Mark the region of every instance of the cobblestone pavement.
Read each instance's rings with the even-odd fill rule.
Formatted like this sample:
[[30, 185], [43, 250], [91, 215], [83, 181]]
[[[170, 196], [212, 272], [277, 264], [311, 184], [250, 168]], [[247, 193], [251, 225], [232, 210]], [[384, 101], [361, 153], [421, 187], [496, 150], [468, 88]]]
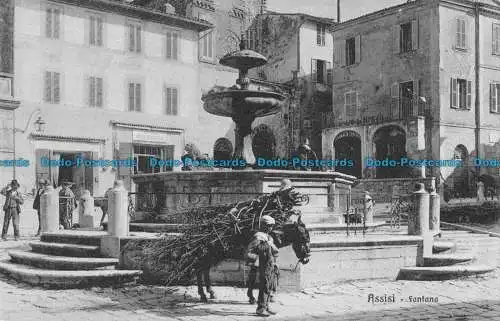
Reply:
[[[438, 282], [421, 282], [380, 280], [359, 281], [311, 289], [298, 293], [281, 293], [273, 307], [279, 315], [268, 318], [274, 320], [350, 320], [354, 321], [397, 320], [409, 321], [414, 320], [500, 320], [500, 275], [498, 271], [481, 278]], [[41, 321], [66, 320], [70, 321], [97, 320], [135, 321], [148, 320], [182, 320], [186, 321], [251, 320], [262, 319], [255, 317], [255, 306], [248, 305], [244, 288], [215, 287], [217, 299], [207, 304], [199, 303], [195, 287], [180, 287], [168, 288], [156, 286], [152, 287], [141, 285], [114, 289], [108, 288], [96, 288], [88, 290], [45, 290], [41, 288], [34, 288], [8, 280], [5, 276], [0, 276], [0, 321], [14, 320]], [[28, 238], [20, 242], [9, 241], [0, 243], [0, 258], [6, 258], [6, 250], [21, 247], [27, 247]], [[371, 293], [377, 296], [395, 296], [395, 303], [368, 303], [368, 297]], [[411, 301], [410, 295], [413, 298], [437, 298], [437, 302], [420, 303]]]

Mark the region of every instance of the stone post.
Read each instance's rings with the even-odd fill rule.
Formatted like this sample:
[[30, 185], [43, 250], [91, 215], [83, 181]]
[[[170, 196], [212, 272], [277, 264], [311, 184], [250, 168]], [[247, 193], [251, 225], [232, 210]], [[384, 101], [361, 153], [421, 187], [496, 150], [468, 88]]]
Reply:
[[99, 221], [94, 212], [94, 199], [88, 190], [83, 190], [82, 196], [80, 200], [79, 213], [79, 223], [81, 227], [86, 228], [95, 228], [99, 226]]
[[120, 237], [124, 237], [128, 236], [129, 230], [128, 203], [128, 191], [124, 188], [123, 181], [120, 180], [115, 182], [113, 190], [110, 193], [108, 201], [108, 210], [109, 214], [108, 225], [108, 232], [111, 236]]
[[436, 192], [435, 179], [431, 180], [431, 188], [429, 196], [430, 197], [429, 222], [429, 229], [434, 236], [440, 233], [440, 195]]
[[370, 224], [373, 223], [373, 218], [374, 206], [373, 199], [368, 191], [365, 191], [364, 202], [364, 214], [365, 222], [366, 224]]
[[40, 202], [41, 228], [41, 233], [47, 233], [54, 232], [59, 230], [59, 195], [57, 191], [51, 186], [47, 186], [45, 192], [41, 197]]
[[425, 185], [419, 182], [416, 186], [416, 190], [412, 196], [413, 207], [410, 213], [408, 223], [408, 235], [418, 235], [423, 237], [423, 241], [421, 250], [418, 255], [417, 260], [417, 266], [423, 266], [424, 262], [424, 258], [432, 256], [432, 249], [433, 237], [429, 230], [429, 210], [430, 208], [429, 195], [425, 190]]

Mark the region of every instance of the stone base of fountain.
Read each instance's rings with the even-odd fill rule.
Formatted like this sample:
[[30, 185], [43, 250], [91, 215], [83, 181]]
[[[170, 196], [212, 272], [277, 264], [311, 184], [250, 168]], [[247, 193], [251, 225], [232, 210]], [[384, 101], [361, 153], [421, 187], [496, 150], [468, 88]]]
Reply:
[[135, 175], [133, 180], [138, 186], [138, 190], [154, 190], [161, 205], [160, 217], [162, 222], [169, 223], [176, 223], [175, 220], [170, 220], [168, 216], [177, 217], [177, 213], [185, 211], [191, 208], [234, 203], [253, 199], [265, 193], [270, 193], [279, 189], [281, 179], [286, 178], [291, 180], [294, 187], [297, 191], [309, 196], [309, 204], [299, 208], [303, 214], [302, 220], [307, 224], [341, 224], [345, 213], [349, 189], [354, 183], [354, 177], [335, 172], [320, 172], [273, 170], [242, 170], [238, 171], [230, 170], [198, 171], [174, 172]]

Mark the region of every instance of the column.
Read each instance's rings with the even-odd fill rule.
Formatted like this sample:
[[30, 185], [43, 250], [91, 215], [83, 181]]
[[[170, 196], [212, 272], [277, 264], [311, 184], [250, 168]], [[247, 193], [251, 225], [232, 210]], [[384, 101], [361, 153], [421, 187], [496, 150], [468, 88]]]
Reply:
[[41, 228], [41, 233], [46, 233], [55, 232], [59, 230], [59, 196], [57, 191], [51, 186], [47, 186], [45, 192], [41, 197], [40, 202]]

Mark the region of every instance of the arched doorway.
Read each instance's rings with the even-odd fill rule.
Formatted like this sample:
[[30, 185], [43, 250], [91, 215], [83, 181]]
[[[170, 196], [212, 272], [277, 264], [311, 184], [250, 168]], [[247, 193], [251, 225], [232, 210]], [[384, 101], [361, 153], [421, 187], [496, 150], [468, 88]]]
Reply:
[[[394, 160], [399, 163], [399, 159], [406, 157], [406, 134], [404, 130], [398, 126], [392, 125], [379, 128], [374, 135], [373, 141], [375, 148], [375, 159], [380, 161], [389, 160], [389, 161]], [[376, 178], [398, 178], [405, 177], [409, 174], [409, 170], [398, 165], [394, 167], [386, 166], [378, 166], [376, 169]]]
[[352, 131], [344, 131], [337, 135], [334, 141], [335, 159], [338, 160], [351, 160], [355, 163], [353, 167], [337, 167], [335, 170], [339, 172], [361, 178], [362, 174], [362, 164], [361, 143], [361, 139], [360, 135], [356, 132]]
[[256, 127], [252, 132], [252, 150], [254, 154], [255, 158], [273, 159], [275, 156], [275, 152], [276, 142], [275, 137], [271, 129], [267, 125], [261, 124]]
[[213, 149], [213, 156], [214, 160], [229, 160], [232, 158], [233, 150], [233, 146], [231, 142], [231, 141], [226, 138], [218, 138], [215, 143]]
[[470, 179], [472, 175], [470, 175], [469, 154], [467, 149], [464, 145], [460, 144], [455, 147], [453, 156], [455, 160], [461, 160], [462, 166], [456, 168], [451, 176], [452, 180], [453, 194], [451, 194], [455, 197], [466, 197], [470, 196], [471, 192], [470, 183]]

